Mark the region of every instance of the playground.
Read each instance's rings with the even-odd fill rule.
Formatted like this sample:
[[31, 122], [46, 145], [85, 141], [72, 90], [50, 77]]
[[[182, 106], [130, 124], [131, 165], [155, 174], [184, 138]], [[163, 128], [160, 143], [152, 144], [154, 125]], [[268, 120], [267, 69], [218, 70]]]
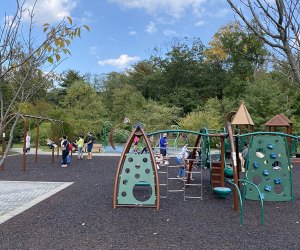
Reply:
[[[170, 194], [167, 199], [161, 199], [159, 211], [154, 208], [124, 208], [112, 209], [112, 193], [115, 175], [120, 156], [96, 156], [90, 161], [77, 161], [74, 154], [70, 168], [60, 168], [60, 158], [55, 157], [55, 162], [51, 164], [51, 155], [39, 155], [38, 163], [34, 161], [34, 155], [28, 155], [26, 172], [21, 171], [22, 156], [9, 157], [5, 163], [5, 171], [0, 173], [1, 182], [5, 181], [54, 182], [66, 182], [72, 184], [23, 212], [0, 224], [1, 238], [0, 249], [234, 249], [255, 249], [259, 248], [274, 249], [299, 249], [300, 245], [299, 233], [300, 229], [300, 166], [293, 166], [294, 192], [294, 204], [290, 202], [265, 202], [265, 224], [261, 226], [260, 219], [261, 214], [258, 201], [246, 201], [244, 225], [240, 225], [239, 212], [233, 211], [233, 193], [225, 199], [220, 199], [212, 194], [209, 179], [209, 169], [203, 169], [203, 200], [184, 200], [181, 193]], [[176, 180], [175, 185], [182, 186], [182, 180]], [[174, 159], [170, 158], [170, 164], [174, 164]]]

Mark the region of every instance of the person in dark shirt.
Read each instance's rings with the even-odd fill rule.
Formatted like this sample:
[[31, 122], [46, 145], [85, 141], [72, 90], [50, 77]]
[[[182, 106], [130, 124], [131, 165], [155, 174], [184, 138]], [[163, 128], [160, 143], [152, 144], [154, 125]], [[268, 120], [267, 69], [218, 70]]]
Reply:
[[88, 132], [87, 134], [88, 136], [86, 142], [87, 140], [87, 150], [88, 154], [87, 159], [92, 159], [92, 150], [93, 146], [94, 138], [91, 132]]
[[61, 140], [61, 144], [62, 156], [62, 162], [61, 167], [67, 167], [67, 158], [69, 154], [69, 143], [67, 139], [66, 135], [64, 135]]

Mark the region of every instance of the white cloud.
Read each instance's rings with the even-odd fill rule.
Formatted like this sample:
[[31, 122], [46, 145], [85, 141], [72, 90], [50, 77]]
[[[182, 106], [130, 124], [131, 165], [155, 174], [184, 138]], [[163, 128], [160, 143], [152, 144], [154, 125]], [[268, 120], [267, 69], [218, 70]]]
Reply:
[[194, 24], [196, 27], [202, 26], [207, 23], [203, 20], [200, 20]]
[[111, 2], [120, 4], [123, 7], [127, 9], [134, 9], [132, 8], [144, 9], [149, 13], [154, 15], [161, 14], [166, 14], [176, 18], [179, 18], [185, 14], [186, 9], [190, 8], [194, 10], [192, 11], [195, 13], [201, 12], [201, 8], [203, 8], [203, 3], [205, 3], [209, 0], [108, 0]]
[[[37, 22], [42, 24], [48, 22], [46, 23], [51, 23], [55, 22], [60, 21], [65, 17], [67, 16], [71, 16], [71, 11], [77, 6], [78, 0], [46, 0], [40, 1], [42, 0], [36, 2], [34, 13], [35, 11], [35, 19]], [[25, 7], [32, 10], [35, 0], [27, 0]], [[28, 15], [26, 18], [29, 19]]]
[[127, 34], [131, 36], [137, 35], [137, 32], [135, 31], [131, 31]]
[[145, 30], [146, 32], [151, 34], [156, 32], [157, 30], [156, 26], [151, 20], [151, 23], [150, 21], [148, 25], [147, 25]]
[[168, 29], [167, 29], [163, 31], [163, 34], [166, 36], [178, 36], [178, 33], [176, 31]]
[[126, 67], [132, 63], [141, 59], [137, 56], [135, 56], [131, 57], [126, 54], [121, 54], [119, 58], [113, 59], [99, 60], [98, 63], [101, 66], [105, 66], [107, 65], [115, 67], [121, 69]]

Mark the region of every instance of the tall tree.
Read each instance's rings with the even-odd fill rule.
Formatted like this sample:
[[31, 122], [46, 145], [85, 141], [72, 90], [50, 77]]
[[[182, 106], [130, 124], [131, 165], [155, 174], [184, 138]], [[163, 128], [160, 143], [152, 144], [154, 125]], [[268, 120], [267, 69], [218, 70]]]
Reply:
[[254, 33], [248, 30], [242, 28], [239, 22], [234, 22], [220, 28], [218, 32], [214, 35], [213, 39], [209, 43], [210, 47], [205, 51], [207, 62], [217, 62], [222, 63], [224, 69], [225, 69], [231, 73], [231, 77], [236, 76], [244, 80], [247, 79], [252, 78], [255, 72], [264, 62], [267, 52], [262, 41], [256, 37]]
[[[233, 10], [254, 33], [259, 38], [272, 49], [272, 53], [279, 63], [283, 64], [290, 69], [290, 70], [295, 82], [300, 86], [300, 39], [299, 35], [300, 25], [299, 20], [300, 4], [299, 0], [277, 0], [273, 1], [259, 0], [240, 0], [236, 1], [232, 0], [227, 0]], [[250, 11], [251, 19], [247, 18]], [[240, 3], [244, 8], [240, 7]], [[247, 11], [245, 14], [245, 7]]]
[[83, 81], [85, 80], [84, 76], [81, 76], [79, 72], [79, 71], [69, 69], [68, 71], [64, 72], [63, 73], [61, 77], [60, 87], [61, 87], [66, 89], [70, 87], [77, 81]]
[[[45, 78], [50, 77], [54, 67], [61, 62], [64, 56], [70, 54], [70, 52], [67, 47], [75, 37], [81, 37], [81, 31], [82, 27], [75, 25], [70, 17], [66, 17], [56, 25], [44, 24], [42, 29], [44, 34], [39, 36], [38, 42], [36, 42], [35, 25], [35, 21], [34, 17], [37, 0], [33, 1], [33, 6], [28, 9], [25, 6], [26, 0], [16, 0], [16, 9], [14, 15], [10, 16], [3, 16], [4, 24], [0, 26], [0, 120], [0, 130], [6, 127], [7, 123], [14, 120], [10, 131], [8, 145], [0, 162], [1, 165], [6, 157], [11, 144], [14, 130], [20, 116], [20, 108], [17, 103], [29, 100], [34, 92], [49, 82], [47, 81], [42, 81], [32, 85], [31, 83], [39, 71], [48, 72], [44, 74]], [[5, 97], [5, 90], [9, 90], [12, 95], [8, 98]], [[27, 13], [26, 19], [24, 14]], [[87, 30], [89, 27], [84, 26]], [[48, 66], [47, 70], [44, 69]]]

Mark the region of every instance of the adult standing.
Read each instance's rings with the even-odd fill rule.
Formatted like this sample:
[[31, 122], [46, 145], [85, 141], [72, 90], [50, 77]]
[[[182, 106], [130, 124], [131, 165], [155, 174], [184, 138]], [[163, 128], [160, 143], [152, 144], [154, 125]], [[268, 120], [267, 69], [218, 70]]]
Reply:
[[62, 138], [61, 142], [62, 158], [62, 162], [61, 167], [67, 167], [67, 158], [69, 154], [69, 143], [65, 134]]
[[30, 145], [31, 137], [29, 133], [27, 133], [26, 136], [26, 153], [27, 155], [30, 151]]
[[168, 144], [167, 139], [167, 135], [165, 132], [162, 137], [160, 139], [160, 153], [162, 156], [166, 156], [167, 152], [167, 149], [166, 148]]
[[87, 140], [87, 150], [88, 154], [87, 159], [92, 159], [92, 150], [93, 146], [94, 138], [91, 132], [88, 132], [87, 134], [88, 136], [86, 142]]

